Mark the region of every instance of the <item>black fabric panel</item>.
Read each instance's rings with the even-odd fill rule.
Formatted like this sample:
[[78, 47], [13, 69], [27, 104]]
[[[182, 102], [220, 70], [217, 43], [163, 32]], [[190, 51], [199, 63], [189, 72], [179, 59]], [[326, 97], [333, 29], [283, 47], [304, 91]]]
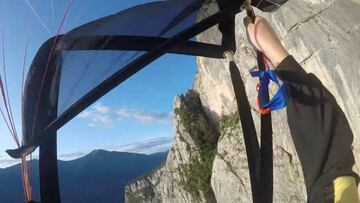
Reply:
[[[29, 149], [37, 146], [44, 136], [58, 129], [77, 115], [91, 104], [127, 79], [150, 63], [158, 58], [170, 50], [171, 50], [202, 32], [215, 25], [223, 18], [227, 15], [233, 15], [236, 13], [240, 12], [240, 4], [235, 4], [232, 6], [227, 8], [216, 14], [209, 17], [181, 32], [172, 38], [169, 39], [164, 42], [150, 51], [137, 58], [129, 64], [122, 68], [104, 81], [98, 85], [79, 100], [73, 105], [65, 111], [49, 124], [45, 129], [42, 127], [37, 130], [44, 129], [42, 133], [37, 135], [36, 139], [29, 138], [22, 147], [16, 150], [9, 151], [9, 154], [13, 157], [19, 157], [21, 153]], [[58, 59], [60, 54], [56, 53]], [[66, 39], [62, 36], [62, 40]], [[52, 80], [57, 82], [59, 80]], [[43, 54], [44, 50], [40, 55]], [[57, 47], [58, 52], [60, 52]]]
[[200, 8], [202, 3], [208, 2], [213, 0], [168, 0], [166, 1], [158, 1], [135, 6], [117, 13], [97, 20], [78, 27], [66, 34], [69, 36], [86, 36], [91, 35], [95, 36], [100, 35], [124, 35], [147, 36], [153, 36], [172, 37], [181, 31], [196, 23], [197, 12]]
[[[63, 61], [62, 73], [60, 81], [59, 100], [58, 111], [60, 115], [68, 109], [93, 89], [109, 78], [114, 74], [136, 60], [146, 52], [156, 48], [159, 44], [155, 44], [143, 41], [139, 43], [133, 44], [130, 41], [122, 44], [115, 43], [120, 36], [145, 37], [143, 38], [154, 37], [165, 38], [169, 39], [184, 30], [189, 28], [198, 22], [214, 14], [218, 11], [218, 7], [214, 0], [170, 0], [147, 3], [130, 8], [120, 12], [86, 24], [75, 29], [64, 35], [56, 50], [61, 50], [63, 46], [72, 46], [77, 47], [76, 43], [84, 44], [80, 41], [72, 41], [77, 38], [94, 37], [95, 41], [88, 41], [89, 49], [82, 51], [72, 51], [64, 50], [60, 53]], [[220, 58], [220, 54], [216, 51], [215, 54], [206, 49], [215, 46], [199, 46], [191, 43], [187, 43], [182, 46], [179, 44], [166, 52], [206, 56]], [[119, 51], [119, 47], [125, 48]]]
[[[52, 45], [54, 44], [55, 36], [44, 43], [40, 48], [34, 58], [30, 67], [26, 80], [24, 88], [24, 94], [22, 98], [22, 140], [23, 145], [19, 149], [6, 151], [12, 158], [20, 158], [22, 154], [27, 155], [34, 151], [39, 143], [38, 138], [42, 134], [44, 129], [57, 117], [57, 113], [59, 80], [61, 68], [61, 63], [58, 59], [55, 51], [51, 60], [42, 90], [40, 94], [40, 98], [38, 98], [42, 80], [45, 73], [46, 66]], [[39, 105], [37, 115], [37, 119], [34, 123], [35, 112], [38, 101]], [[60, 39], [61, 35], [57, 38]]]
[[178, 24], [184, 19], [188, 17], [195, 12], [201, 8], [203, 4], [206, 0], [199, 0], [191, 4], [190, 4], [187, 6], [175, 17], [173, 19], [160, 33], [159, 36], [162, 36], [167, 32]]
[[[66, 51], [75, 50], [96, 50], [103, 51], [107, 50], [136, 51], [150, 51], [155, 47], [160, 45], [170, 38], [154, 37], [132, 36], [84, 36], [82, 37], [76, 37], [72, 39], [63, 40], [57, 47], [58, 50]], [[208, 57], [217, 58], [222, 58], [225, 50], [223, 46], [204, 43], [192, 41], [188, 41], [178, 45], [170, 50], [169, 49], [169, 53], [191, 55]]]
[[176, 36], [174, 38], [170, 39], [154, 49], [152, 51], [145, 54], [128, 65], [113, 75], [108, 79], [99, 85], [82, 98], [74, 105], [66, 111], [61, 115], [45, 129], [44, 134], [48, 131], [60, 128], [62, 126], [91, 104], [127, 79], [150, 63], [158, 58], [174, 47], [186, 41], [200, 33], [217, 24], [223, 17], [240, 12], [240, 8], [241, 4], [236, 4], [200, 22], [188, 29], [180, 33]]
[[[24, 94], [22, 98], [22, 106], [23, 142], [27, 143], [36, 138], [49, 123], [55, 116], [50, 114], [50, 109], [57, 107], [57, 101], [59, 70], [60, 72], [59, 64], [56, 66], [59, 61], [56, 60], [56, 56], [55, 52], [49, 65], [42, 89], [39, 99], [39, 92], [41, 88], [41, 84], [45, 71], [51, 48], [54, 42], [55, 38], [51, 38], [46, 42], [42, 46], [37, 53], [32, 63], [27, 76], [24, 89]], [[39, 101], [39, 105], [37, 115], [37, 120], [34, 122], [36, 106]]]
[[222, 20], [219, 25], [219, 29], [223, 35], [222, 36], [222, 44], [224, 48], [228, 51], [231, 51], [235, 53], [236, 49], [235, 30], [235, 16], [228, 16]]

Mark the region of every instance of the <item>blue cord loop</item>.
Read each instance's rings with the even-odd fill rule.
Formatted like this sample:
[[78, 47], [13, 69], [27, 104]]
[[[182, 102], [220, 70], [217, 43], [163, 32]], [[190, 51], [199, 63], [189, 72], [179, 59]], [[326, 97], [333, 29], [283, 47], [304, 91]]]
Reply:
[[[259, 99], [260, 107], [264, 109], [268, 109], [272, 111], [278, 110], [283, 108], [286, 107], [286, 106], [288, 102], [287, 97], [288, 99], [287, 88], [287, 83], [279, 79], [275, 71], [271, 70], [268, 70], [264, 71], [253, 71], [250, 73], [252, 77], [258, 77], [260, 78], [259, 91]], [[265, 94], [268, 90], [270, 82], [271, 81], [272, 81], [276, 83], [279, 87], [279, 89], [269, 102], [266, 101]]]

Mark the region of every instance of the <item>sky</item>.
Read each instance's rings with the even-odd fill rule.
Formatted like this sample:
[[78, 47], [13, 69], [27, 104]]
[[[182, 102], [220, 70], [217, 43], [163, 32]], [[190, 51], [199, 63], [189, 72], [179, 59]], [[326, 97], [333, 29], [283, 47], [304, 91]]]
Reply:
[[[174, 97], [185, 92], [192, 87], [196, 70], [195, 57], [168, 54], [157, 60], [110, 92], [76, 117], [58, 131], [58, 157], [63, 160], [70, 160], [80, 157], [93, 150], [98, 149], [144, 153], [148, 154], [169, 149], [172, 145], [173, 135], [172, 117]], [[29, 40], [25, 63], [25, 72], [27, 71], [35, 54], [42, 43], [55, 34], [69, 0], [0, 0], [0, 34], [1, 40], [4, 27], [4, 43], [0, 42], [0, 47], [4, 47], [5, 63], [9, 93], [18, 134], [21, 134], [21, 97], [22, 69], [27, 38]], [[74, 28], [85, 23], [120, 11], [133, 6], [152, 1], [138, 0], [74, 0], [69, 14], [60, 33], [65, 33]], [[18, 162], [13, 160], [5, 153], [5, 149], [17, 148], [2, 119], [0, 119], [0, 169]], [[0, 64], [4, 64], [2, 58]]]

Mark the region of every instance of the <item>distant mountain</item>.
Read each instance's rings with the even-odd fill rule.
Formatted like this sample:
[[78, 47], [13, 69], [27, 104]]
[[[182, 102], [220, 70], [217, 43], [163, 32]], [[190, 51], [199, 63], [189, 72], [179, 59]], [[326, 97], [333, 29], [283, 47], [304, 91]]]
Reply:
[[[153, 154], [149, 155], [121, 152], [111, 152], [103, 150], [96, 150], [83, 157], [72, 161], [58, 161], [59, 174], [62, 203], [96, 203], [100, 202], [113, 203], [120, 203], [124, 202], [124, 188], [127, 183], [135, 178], [153, 170], [166, 160], [167, 152]], [[23, 203], [24, 201], [21, 179], [20, 164], [0, 170], [0, 203]], [[38, 160], [34, 160], [32, 165], [33, 169], [33, 189], [36, 200], [39, 200]]]

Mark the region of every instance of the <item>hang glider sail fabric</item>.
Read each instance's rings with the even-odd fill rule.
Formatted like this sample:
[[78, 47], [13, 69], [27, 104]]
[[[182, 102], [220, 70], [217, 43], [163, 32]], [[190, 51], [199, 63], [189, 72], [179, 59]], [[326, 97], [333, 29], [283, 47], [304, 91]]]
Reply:
[[[125, 71], [135, 61], [149, 52], [193, 26], [215, 14], [219, 11], [216, 0], [170, 0], [143, 4], [97, 20], [76, 28], [66, 34], [49, 39], [38, 51], [32, 63], [27, 77], [23, 99], [23, 139], [22, 144], [27, 149], [22, 149], [22, 154], [27, 154], [34, 150], [38, 144], [38, 137], [43, 135], [44, 130], [65, 115], [68, 121], [78, 113], [78, 109], [85, 108], [98, 98], [89, 96], [89, 92], [101, 98], [103, 89], [108, 88], [106, 82], [116, 74], [123, 74], [123, 81], [132, 75]], [[186, 41], [180, 46], [174, 46], [168, 52], [198, 55], [206, 49], [216, 48], [220, 49], [217, 57], [221, 57], [221, 46], [198, 43], [194, 41]], [[52, 45], [56, 45], [52, 53]], [[57, 126], [52, 130], [57, 130]]]
[[[44, 136], [51, 131], [55, 131], [113, 88], [166, 52], [182, 54], [199, 55], [221, 59], [226, 48], [220, 44], [208, 44], [197, 42], [193, 38], [198, 34], [219, 23], [224, 17], [234, 15], [240, 11], [244, 0], [169, 0], [154, 2], [136, 6], [112, 15], [99, 19], [76, 28], [66, 34], [54, 37], [45, 42], [38, 51], [30, 67], [25, 86], [22, 104], [23, 112], [23, 133], [22, 148], [16, 151], [12, 150], [8, 151], [11, 156], [18, 157], [22, 154], [31, 153], [39, 144], [39, 137]], [[251, 2], [258, 5], [260, 9], [269, 10], [269, 5], [259, 1]]]
[[[58, 114], [62, 114], [73, 105], [88, 92], [115, 73], [139, 57], [144, 54], [145, 50], [134, 50], [133, 46], [140, 43], [135, 41], [147, 38], [151, 42], [151, 37], [164, 38], [171, 38], [180, 32], [190, 27], [200, 20], [209, 16], [217, 12], [216, 8], [212, 10], [202, 8], [205, 1], [187, 0], [168, 1], [156, 2], [137, 6], [114, 15], [106, 17], [77, 28], [64, 35], [58, 45], [61, 52], [59, 56], [62, 62], [61, 69], [58, 106]], [[121, 45], [121, 41], [128, 41], [133, 39], [135, 43], [130, 43], [128, 50]], [[146, 50], [150, 50], [159, 44], [155, 43]], [[118, 49], [113, 41], [119, 41]]]

